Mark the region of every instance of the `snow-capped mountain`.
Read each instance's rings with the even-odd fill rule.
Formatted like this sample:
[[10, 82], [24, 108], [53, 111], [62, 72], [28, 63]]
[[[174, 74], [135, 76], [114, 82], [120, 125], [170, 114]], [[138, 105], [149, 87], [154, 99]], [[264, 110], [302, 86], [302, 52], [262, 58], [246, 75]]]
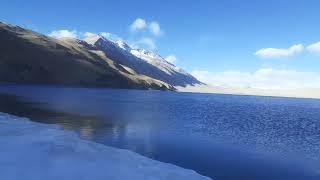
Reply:
[[113, 41], [99, 35], [94, 35], [89, 37], [84, 40], [68, 38], [66, 39], [56, 39], [21, 27], [3, 23], [0, 22], [0, 38], [2, 43], [0, 43], [0, 82], [20, 83], [29, 84], [49, 84], [79, 86], [95, 86], [118, 88], [157, 89], [166, 89], [175, 90], [174, 86], [186, 86], [200, 83], [199, 81], [187, 73], [168, 62], [164, 58], [157, 54], [146, 50], [133, 48], [123, 41]]
[[130, 52], [137, 57], [157, 67], [166, 73], [170, 75], [174, 74], [176, 72], [182, 73], [183, 74], [188, 75], [187, 73], [180, 68], [177, 67], [163, 58], [163, 57], [153, 52], [143, 49], [131, 49], [131, 51]]
[[[126, 63], [118, 63], [121, 61], [114, 61], [107, 57], [104, 52], [108, 50], [114, 49], [115, 55], [117, 51], [120, 55], [131, 50], [129, 46], [121, 42], [113, 42], [102, 39], [100, 37], [86, 41], [72, 38], [57, 39], [17, 26], [6, 24], [0, 22], [0, 78], [0, 82], [24, 84], [45, 84], [73, 86], [98, 87], [123, 88], [132, 89], [150, 89], [175, 90], [172, 86], [164, 82], [145, 75], [136, 73], [132, 68], [126, 66]], [[101, 47], [105, 47], [103, 53]]]
[[161, 56], [153, 52], [143, 49], [135, 49], [129, 46], [128, 44], [121, 40], [115, 41], [106, 38], [100, 35], [95, 35], [85, 39], [85, 41], [93, 46], [98, 50], [103, 51], [107, 57], [115, 61], [132, 69], [139, 74], [142, 74], [162, 81], [175, 86], [183, 86], [195, 84], [201, 83], [195, 78], [186, 72], [167, 61]]

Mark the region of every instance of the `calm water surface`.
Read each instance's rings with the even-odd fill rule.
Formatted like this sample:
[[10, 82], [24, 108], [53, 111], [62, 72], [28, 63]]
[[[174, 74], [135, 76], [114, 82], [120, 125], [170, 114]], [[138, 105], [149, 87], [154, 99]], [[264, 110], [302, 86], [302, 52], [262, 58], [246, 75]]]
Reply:
[[237, 179], [254, 180], [287, 179], [292, 180], [299, 179], [320, 179], [320, 100], [247, 96], [184, 93], [153, 91], [123, 90], [29, 86], [1, 85], [0, 90], [0, 111], [27, 117], [39, 122], [58, 124], [65, 128], [76, 132], [83, 138], [119, 148], [129, 149], [145, 156], [161, 161], [170, 163], [193, 170], [217, 180]]

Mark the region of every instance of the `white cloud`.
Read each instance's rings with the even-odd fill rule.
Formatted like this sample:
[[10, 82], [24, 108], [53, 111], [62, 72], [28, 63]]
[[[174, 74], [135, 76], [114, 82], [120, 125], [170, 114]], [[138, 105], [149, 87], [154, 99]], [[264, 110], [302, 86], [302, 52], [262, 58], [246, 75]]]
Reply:
[[212, 72], [200, 70], [196, 70], [190, 73], [201, 81], [208, 84], [221, 86], [236, 87], [247, 87], [263, 89], [270, 89], [279, 90], [288, 89], [311, 88], [320, 88], [320, 73], [312, 72], [307, 72], [292, 70], [284, 69], [262, 68], [252, 72], [230, 71], [216, 72]]
[[106, 38], [108, 38], [112, 36], [112, 34], [108, 32], [100, 32], [99, 34], [105, 37]]
[[159, 23], [155, 21], [150, 22], [150, 23], [145, 20], [141, 18], [137, 18], [130, 26], [130, 30], [134, 32], [141, 30], [147, 29], [150, 33], [156, 36], [159, 36], [163, 34], [163, 31], [162, 31]]
[[307, 50], [312, 53], [320, 55], [320, 42], [318, 42], [313, 44], [312, 44], [307, 47]]
[[147, 27], [147, 24], [145, 20], [140, 18], [138, 18], [131, 24], [130, 28], [132, 31], [141, 30]]
[[110, 34], [112, 33], [106, 32], [95, 33], [91, 32], [86, 32], [82, 34], [82, 35], [84, 39], [97, 36], [100, 35], [106, 38], [112, 38], [110, 37], [114, 35]]
[[164, 59], [167, 59], [165, 60], [173, 64], [176, 64], [174, 63], [178, 60], [177, 59], [174, 55], [170, 55]]
[[160, 26], [158, 22], [153, 21], [153, 23], [152, 21], [149, 25], [149, 29], [151, 33], [157, 36], [161, 35], [162, 33]]
[[55, 30], [57, 31], [53, 31], [48, 35], [54, 38], [60, 39], [63, 38], [77, 38], [78, 36], [77, 31], [73, 30], [72, 31], [66, 30]]
[[155, 21], [149, 22], [141, 18], [137, 18], [130, 26], [130, 30], [133, 32], [142, 31], [142, 39], [141, 37], [139, 38], [131, 37], [133, 40], [131, 46], [134, 48], [146, 48], [150, 50], [155, 50], [157, 47], [155, 42], [155, 38], [147, 37], [145, 36], [149, 35], [145, 33], [148, 32], [154, 36], [159, 36], [163, 34], [163, 32], [158, 22]]
[[78, 36], [82, 36], [83, 39], [86, 39], [98, 36], [99, 35], [104, 37], [108, 39], [115, 40], [113, 41], [121, 40], [121, 38], [120, 38], [116, 35], [112, 34], [108, 32], [92, 33], [94, 32], [84, 32], [86, 33], [82, 33]]
[[92, 37], [97, 36], [97, 34], [90, 32], [86, 32], [83, 34], [84, 38], [88, 38]]
[[[131, 31], [134, 32], [141, 31], [144, 33], [138, 34], [130, 34], [130, 36], [127, 40], [132, 43], [130, 43], [133, 48], [144, 48], [149, 50], [153, 50], [157, 49], [156, 40], [157, 37], [162, 36], [163, 32], [158, 22], [154, 21], [148, 22], [144, 19], [140, 18], [138, 18], [134, 20], [130, 26]], [[88, 39], [93, 39], [98, 35], [104, 36], [104, 37], [113, 41], [123, 41], [123, 39], [116, 35], [108, 32], [78, 32], [74, 30], [73, 31], [67, 30], [58, 30], [56, 31], [52, 31], [49, 35], [56, 38], [77, 38], [86, 40], [91, 41]], [[170, 60], [173, 64], [176, 59], [175, 57], [170, 57], [169, 62]]]
[[145, 37], [141, 39], [140, 39], [137, 41], [133, 43], [132, 47], [136, 48], [140, 48], [141, 44], [143, 46], [145, 46], [149, 49], [154, 50], [157, 48], [156, 44], [152, 38]]
[[296, 44], [298, 45], [294, 45], [286, 49], [270, 48], [265, 48], [261, 49], [256, 52], [255, 51], [255, 55], [261, 58], [274, 58], [287, 57], [295, 55], [300, 53], [304, 50], [304, 46], [301, 44]]

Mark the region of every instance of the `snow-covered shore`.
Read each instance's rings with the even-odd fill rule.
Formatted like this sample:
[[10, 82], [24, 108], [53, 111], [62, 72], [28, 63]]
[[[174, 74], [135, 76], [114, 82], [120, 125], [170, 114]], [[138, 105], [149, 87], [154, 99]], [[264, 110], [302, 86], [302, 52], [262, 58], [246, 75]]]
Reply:
[[55, 125], [49, 125], [32, 122], [27, 119], [5, 114], [0, 112], [0, 165], [1, 179], [8, 180], [16, 180], [20, 179], [29, 180], [49, 180], [53, 179], [66, 180], [71, 180], [75, 179], [80, 180], [96, 180], [117, 179], [121, 180], [130, 179], [150, 179], [154, 180], [159, 179], [181, 179], [185, 180], [190, 179], [210, 179], [202, 176], [191, 170], [187, 170], [173, 165], [160, 162], [147, 158], [130, 151], [113, 148], [92, 142], [83, 140], [78, 137], [74, 133], [66, 131]]

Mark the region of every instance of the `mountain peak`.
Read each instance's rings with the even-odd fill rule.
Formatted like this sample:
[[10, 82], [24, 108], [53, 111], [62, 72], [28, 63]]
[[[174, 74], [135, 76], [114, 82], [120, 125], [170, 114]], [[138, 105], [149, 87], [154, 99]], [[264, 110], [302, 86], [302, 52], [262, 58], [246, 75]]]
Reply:
[[94, 45], [105, 46], [105, 45], [109, 46], [112, 45], [117, 47], [123, 50], [130, 52], [132, 48], [125, 42], [124, 41], [120, 39], [115, 41], [107, 38], [101, 35], [97, 34], [95, 35], [93, 35], [86, 38], [83, 40], [85, 41], [89, 44]]
[[96, 35], [89, 36], [84, 39], [84, 42], [85, 40], [88, 44], [95, 45], [96, 42], [100, 40], [107, 41], [107, 39], [103, 36], [98, 34], [94, 34]]
[[125, 49], [123, 50], [131, 51], [132, 48], [125, 42], [122, 40], [117, 40], [116, 43], [120, 48]]
[[[108, 39], [101, 35], [95, 35], [87, 38], [85, 40], [87, 43], [92, 45], [105, 52], [112, 58], [116, 59], [116, 60], [133, 67], [133, 68], [137, 68], [137, 66], [131, 64], [140, 63], [139, 66], [141, 65], [141, 60], [148, 64], [147, 66], [156, 68], [166, 75], [160, 75], [163, 77], [157, 77], [157, 79], [176, 84], [179, 80], [183, 85], [184, 81], [188, 82], [197, 83], [198, 81], [186, 72], [169, 62], [164, 58], [160, 55], [152, 51], [140, 48], [133, 48], [124, 41], [120, 39], [118, 40], [112, 40]], [[140, 71], [149, 75], [153, 77], [154, 74], [145, 71], [145, 69], [140, 70]], [[171, 80], [169, 77], [176, 75], [177, 75], [176, 80]], [[184, 77], [186, 80], [179, 79], [179, 76]], [[135, 59], [137, 61], [131, 61]]]

